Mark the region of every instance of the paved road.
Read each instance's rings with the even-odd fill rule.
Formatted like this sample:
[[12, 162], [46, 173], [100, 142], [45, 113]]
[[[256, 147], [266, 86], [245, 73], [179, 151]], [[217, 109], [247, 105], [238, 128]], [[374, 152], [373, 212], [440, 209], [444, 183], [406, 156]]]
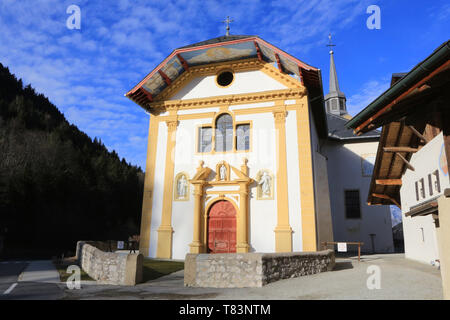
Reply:
[[[314, 275], [283, 280], [271, 283], [261, 288], [247, 288], [225, 289], [183, 287], [183, 270], [134, 287], [103, 285], [83, 285], [81, 290], [66, 290], [65, 299], [187, 299], [262, 300], [270, 299], [275, 300], [281, 299], [290, 300], [324, 300], [328, 299], [347, 300], [375, 300], [416, 299], [420, 300], [431, 299], [442, 300], [442, 289], [440, 272], [436, 267], [405, 259], [403, 254], [390, 254], [386, 255], [371, 255], [363, 256], [361, 263], [355, 258], [337, 259], [337, 264], [335, 270]], [[374, 273], [372, 265], [380, 271], [380, 289], [368, 289], [367, 284], [368, 278]]]
[[[43, 274], [48, 275], [49, 270], [42, 270], [36, 274], [32, 271], [37, 269], [35, 267], [46, 266], [41, 263], [36, 261], [32, 262], [28, 261], [4, 261], [0, 263], [0, 300], [53, 300], [62, 299], [64, 295], [64, 291], [62, 287], [52, 279], [39, 277]], [[52, 273], [54, 270], [50, 270]]]

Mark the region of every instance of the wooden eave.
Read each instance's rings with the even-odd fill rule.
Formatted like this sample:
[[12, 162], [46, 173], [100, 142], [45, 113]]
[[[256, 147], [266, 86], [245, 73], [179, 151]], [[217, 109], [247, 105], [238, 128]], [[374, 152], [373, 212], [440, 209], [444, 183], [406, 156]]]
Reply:
[[432, 214], [437, 214], [438, 212], [438, 204], [436, 200], [434, 200], [422, 204], [415, 207], [408, 212], [405, 213], [405, 216], [412, 216], [410, 217], [417, 216], [422, 216]]
[[421, 86], [415, 90], [412, 90], [409, 94], [398, 100], [394, 107], [393, 107], [373, 120], [364, 130], [360, 131], [361, 133], [384, 125], [392, 121], [403, 118], [420, 111], [419, 109], [424, 108], [424, 105], [429, 105], [432, 100], [440, 97], [449, 96], [449, 92], [448, 88], [450, 81], [450, 65], [443, 70]]
[[[377, 184], [376, 180], [397, 179], [401, 179], [407, 167], [404, 161], [395, 152], [385, 151], [384, 148], [401, 147], [406, 147], [410, 148], [417, 145], [419, 139], [405, 123], [404, 121], [396, 121], [383, 126], [379, 144], [367, 201], [371, 205], [394, 205], [401, 206], [400, 195], [400, 191], [401, 185], [397, 184]], [[401, 151], [399, 154], [409, 161], [413, 152]], [[377, 196], [373, 195], [384, 195], [387, 197]]]

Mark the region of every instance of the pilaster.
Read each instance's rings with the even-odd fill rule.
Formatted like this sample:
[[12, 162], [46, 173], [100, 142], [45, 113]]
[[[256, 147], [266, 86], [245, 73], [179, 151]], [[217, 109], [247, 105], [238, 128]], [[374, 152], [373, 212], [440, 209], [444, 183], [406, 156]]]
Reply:
[[164, 181], [163, 201], [161, 225], [158, 230], [158, 240], [156, 257], [170, 259], [172, 256], [172, 239], [173, 229], [171, 225], [172, 219], [173, 180], [174, 176], [176, 133], [178, 123], [176, 115], [175, 115], [166, 120], [168, 130], [166, 150], [165, 170]]
[[279, 105], [273, 112], [277, 137], [277, 164], [276, 181], [277, 188], [276, 192], [277, 196], [277, 225], [274, 231], [275, 233], [275, 252], [292, 252], [292, 229], [289, 223], [288, 189], [287, 178], [286, 127], [285, 129], [286, 115], [286, 110], [283, 101], [283, 105]]

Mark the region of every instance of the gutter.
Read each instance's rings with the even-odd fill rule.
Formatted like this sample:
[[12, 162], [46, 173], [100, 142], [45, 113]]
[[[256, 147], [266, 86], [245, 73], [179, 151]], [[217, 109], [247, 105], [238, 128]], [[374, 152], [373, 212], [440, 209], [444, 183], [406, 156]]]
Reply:
[[349, 121], [344, 125], [349, 129], [356, 129], [364, 121], [374, 114], [385, 105], [391, 103], [394, 99], [432, 71], [449, 59], [450, 53], [450, 40], [449, 40], [436, 49], [433, 53], [415, 67], [407, 74], [387, 90]]

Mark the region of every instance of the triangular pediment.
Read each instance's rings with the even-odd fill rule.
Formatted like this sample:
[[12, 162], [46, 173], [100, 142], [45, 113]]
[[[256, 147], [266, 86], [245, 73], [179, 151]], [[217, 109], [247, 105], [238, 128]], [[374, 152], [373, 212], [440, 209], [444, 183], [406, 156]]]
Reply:
[[[160, 64], [130, 91], [125, 95], [149, 111], [149, 105], [153, 102], [166, 100], [178, 92], [179, 87], [186, 85], [180, 78], [187, 78], [197, 67], [206, 71], [211, 65], [227, 63], [238, 63], [242, 61], [257, 61], [263, 65], [262, 71], [269, 71], [269, 76], [276, 76], [275, 80], [280, 82], [288, 88], [298, 88], [299, 84], [321, 89], [320, 72], [317, 68], [308, 65], [256, 36], [226, 36], [212, 39], [176, 49]], [[279, 79], [288, 78], [297, 83], [292, 86], [283, 82]], [[172, 88], [178, 83], [178, 88]], [[200, 83], [203, 79], [197, 79]], [[237, 88], [229, 88], [230, 91]]]
[[[268, 63], [262, 63], [255, 59], [248, 59], [230, 63], [219, 63], [195, 68], [191, 68], [189, 72], [177, 79], [171, 86], [166, 88], [160, 95], [156, 101], [178, 100], [201, 99], [203, 98], [255, 93], [267, 91], [271, 91], [302, 88], [303, 87], [300, 81], [288, 75], [284, 74]], [[220, 86], [217, 82], [218, 77], [222, 71], [232, 73], [233, 79], [229, 85], [225, 86]]]

